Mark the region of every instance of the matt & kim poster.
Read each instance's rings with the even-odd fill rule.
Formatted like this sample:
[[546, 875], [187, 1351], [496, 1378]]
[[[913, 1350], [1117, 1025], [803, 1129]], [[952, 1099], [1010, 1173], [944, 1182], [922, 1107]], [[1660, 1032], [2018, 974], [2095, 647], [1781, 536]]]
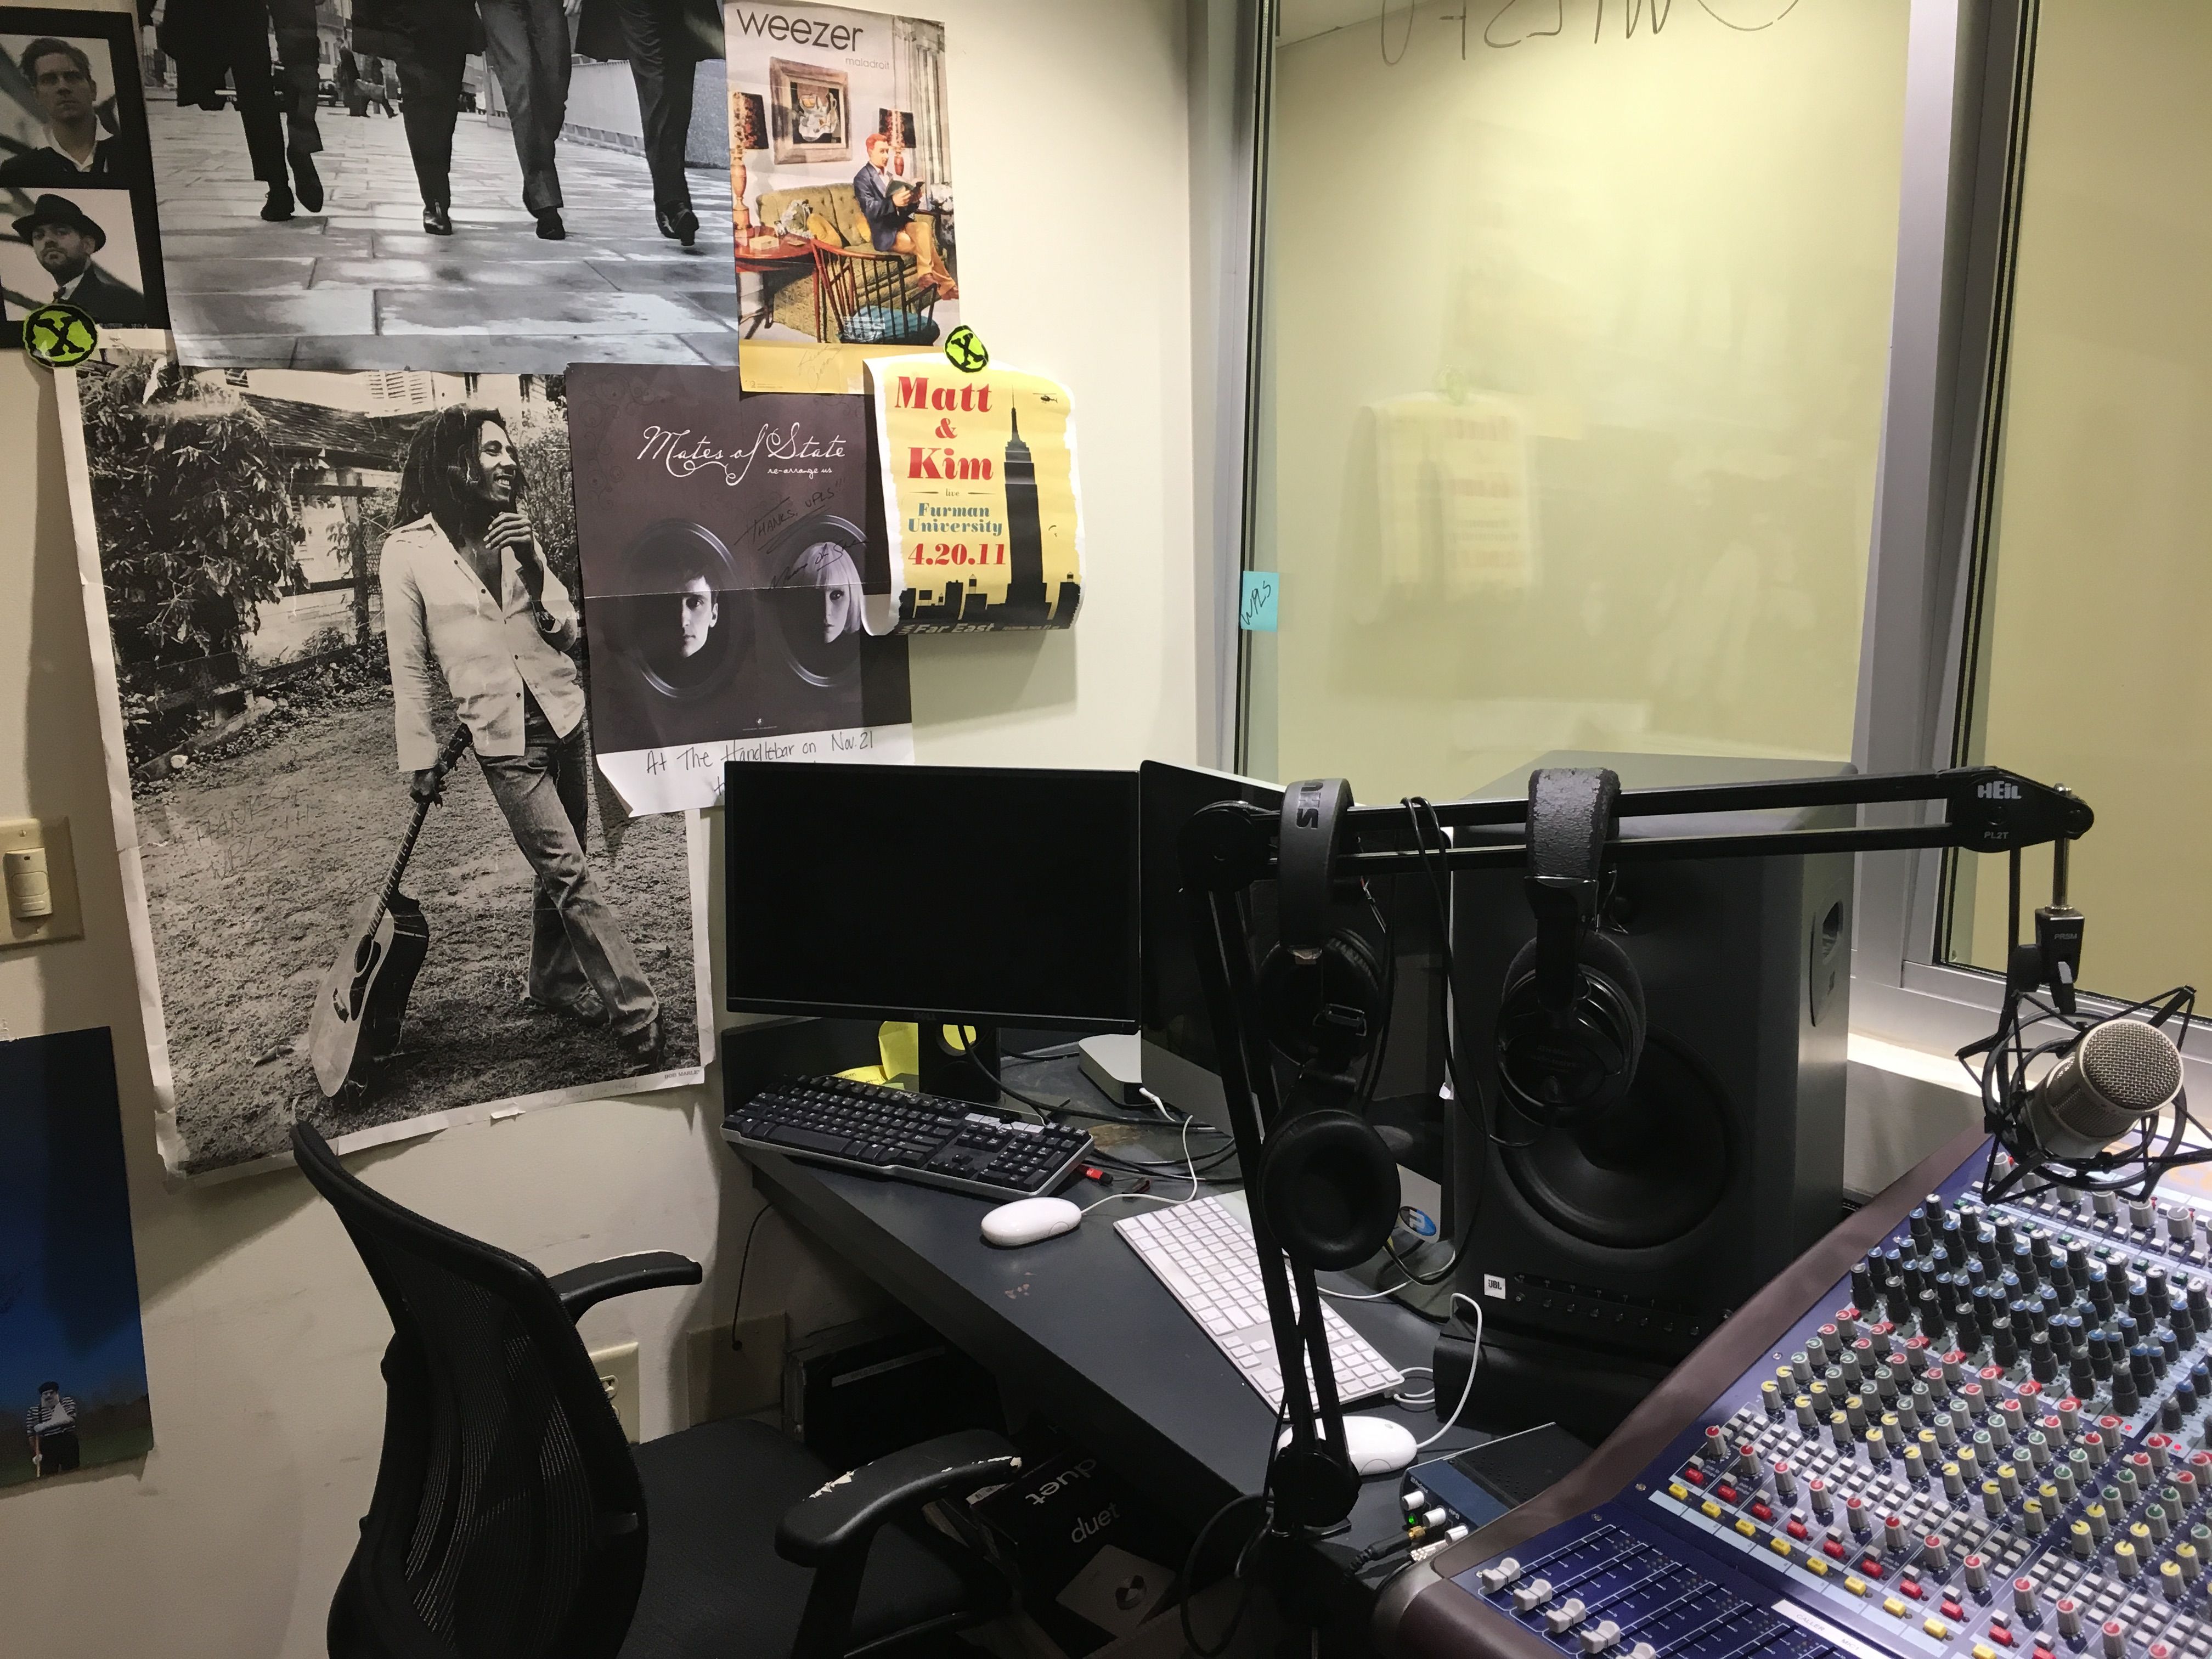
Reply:
[[873, 359], [867, 364], [873, 404], [876, 459], [891, 544], [886, 572], [871, 574], [865, 605], [871, 634], [948, 632], [1069, 627], [1081, 601], [1083, 540], [1073, 404], [1064, 386], [1042, 377], [994, 366], [972, 374], [954, 370], [942, 355], [932, 353]]

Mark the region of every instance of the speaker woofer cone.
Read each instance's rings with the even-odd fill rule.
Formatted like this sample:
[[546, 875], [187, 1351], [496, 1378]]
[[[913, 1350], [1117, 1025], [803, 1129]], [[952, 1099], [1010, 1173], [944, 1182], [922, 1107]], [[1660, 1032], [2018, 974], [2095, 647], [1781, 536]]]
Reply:
[[[1719, 1087], [1685, 1050], [1662, 1034], [1650, 1034], [1632, 1084], [1620, 1104], [1574, 1124], [1542, 1133], [1530, 1146], [1502, 1150], [1500, 1161], [1522, 1197], [1552, 1224], [1586, 1243], [1611, 1249], [1654, 1248], [1687, 1235], [1711, 1215], [1725, 1196], [1735, 1151], [1730, 1142], [1727, 1103]], [[1509, 1109], [1499, 1127], [1504, 1139], [1527, 1139], [1537, 1127]]]

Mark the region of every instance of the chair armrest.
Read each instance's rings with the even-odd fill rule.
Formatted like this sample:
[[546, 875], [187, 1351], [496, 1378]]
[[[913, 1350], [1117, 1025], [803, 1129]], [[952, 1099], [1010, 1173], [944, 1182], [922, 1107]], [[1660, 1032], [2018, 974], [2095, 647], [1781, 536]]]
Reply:
[[572, 1321], [601, 1301], [645, 1289], [701, 1283], [704, 1275], [700, 1264], [677, 1253], [652, 1252], [608, 1259], [590, 1263], [550, 1276], [549, 1281]]
[[969, 1430], [945, 1436], [884, 1455], [833, 1480], [785, 1512], [775, 1538], [779, 1555], [803, 1565], [818, 1565], [848, 1552], [864, 1551], [874, 1532], [896, 1513], [941, 1498], [963, 1497], [982, 1487], [1003, 1482], [1021, 1468], [1021, 1460], [1014, 1447], [1001, 1436], [988, 1430]]

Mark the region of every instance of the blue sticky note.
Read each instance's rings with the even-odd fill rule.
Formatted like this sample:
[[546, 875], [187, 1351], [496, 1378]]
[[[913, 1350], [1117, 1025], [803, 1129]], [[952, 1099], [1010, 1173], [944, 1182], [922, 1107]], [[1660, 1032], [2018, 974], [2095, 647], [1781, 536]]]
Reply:
[[1277, 631], [1279, 577], [1277, 573], [1247, 570], [1243, 573], [1240, 628], [1251, 631]]

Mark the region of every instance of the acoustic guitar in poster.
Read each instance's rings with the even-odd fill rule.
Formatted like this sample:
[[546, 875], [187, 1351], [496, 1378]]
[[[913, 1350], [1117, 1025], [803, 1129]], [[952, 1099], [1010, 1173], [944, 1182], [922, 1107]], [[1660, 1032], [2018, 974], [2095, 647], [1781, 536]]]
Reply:
[[[334, 1098], [370, 1066], [395, 1054], [411, 988], [427, 955], [430, 933], [421, 906], [399, 886], [436, 793], [417, 800], [413, 816], [382, 888], [362, 907], [347, 939], [319, 988], [309, 1028], [309, 1055], [323, 1096]], [[434, 770], [441, 782], [471, 742], [466, 726], [458, 726], [438, 756]]]

